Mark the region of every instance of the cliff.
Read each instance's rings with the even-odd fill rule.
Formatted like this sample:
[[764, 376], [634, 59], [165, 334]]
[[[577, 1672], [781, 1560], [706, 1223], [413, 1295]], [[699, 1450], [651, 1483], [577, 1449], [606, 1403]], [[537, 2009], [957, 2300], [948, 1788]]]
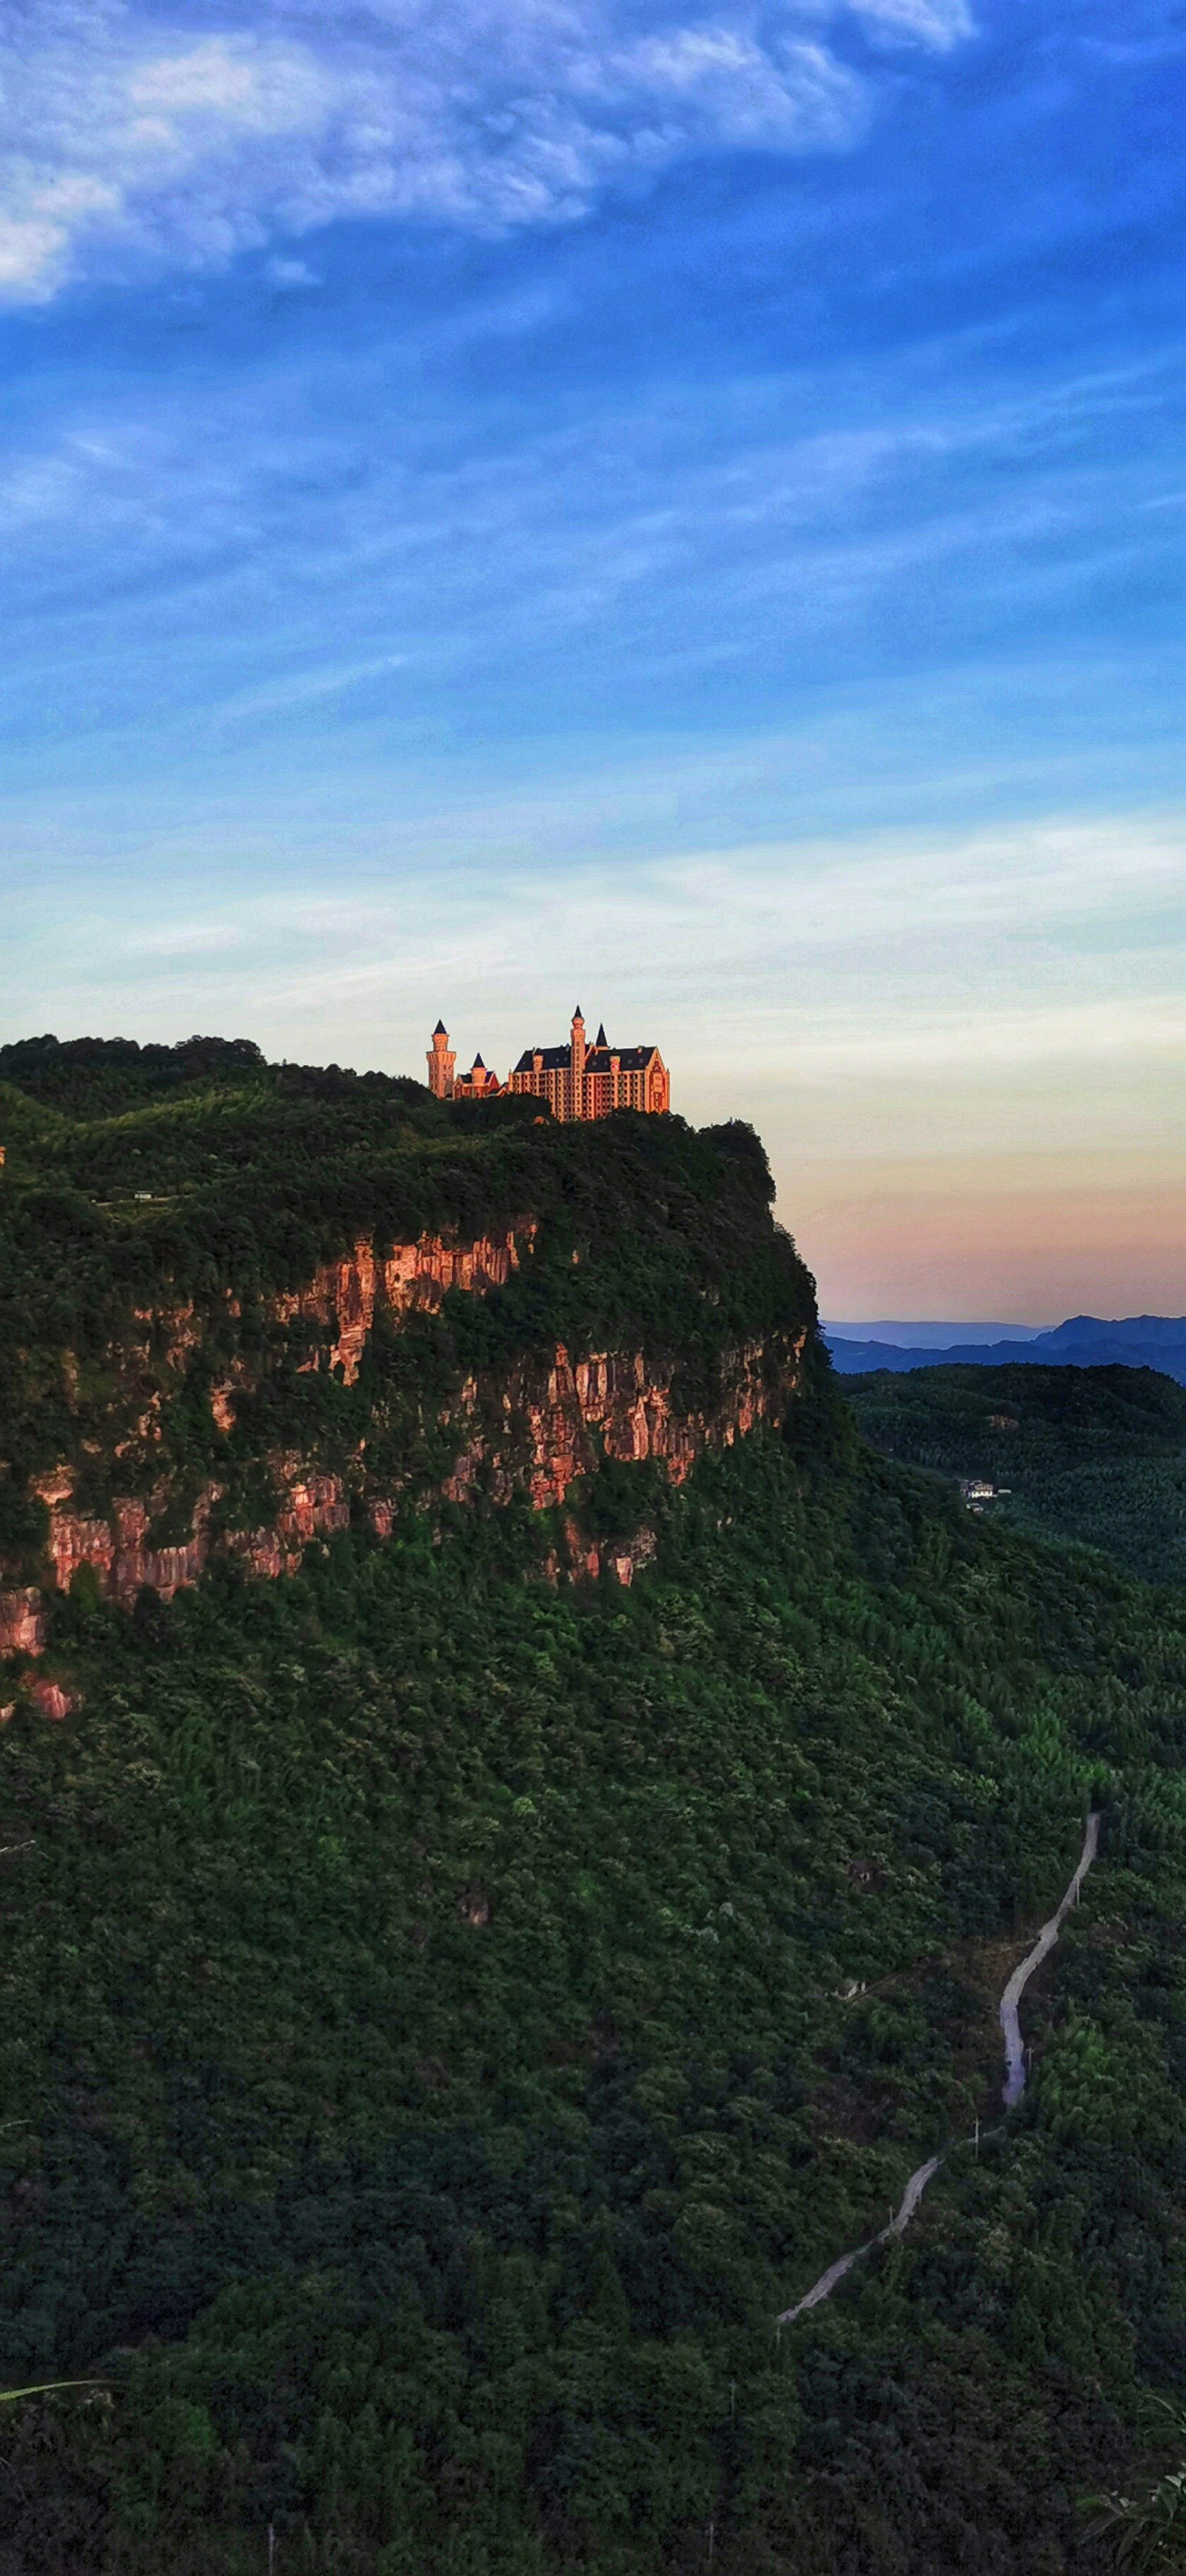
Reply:
[[[798, 1383], [805, 1328], [766, 1341], [743, 1343], [723, 1354], [714, 1401], [691, 1407], [674, 1392], [672, 1367], [639, 1348], [574, 1357], [561, 1341], [505, 1370], [465, 1376], [438, 1426], [453, 1455], [432, 1489], [448, 1501], [463, 1503], [481, 1486], [497, 1504], [523, 1489], [537, 1510], [564, 1505], [577, 1481], [594, 1475], [602, 1461], [660, 1461], [668, 1480], [678, 1485], [706, 1445], [727, 1446], [762, 1421], [778, 1422]], [[45, 1582], [0, 1590], [0, 1654], [40, 1654], [47, 1638], [44, 1590], [67, 1591], [79, 1568], [92, 1568], [103, 1594], [129, 1604], [145, 1584], [165, 1598], [197, 1579], [214, 1552], [234, 1556], [257, 1577], [295, 1573], [307, 1542], [348, 1527], [358, 1506], [376, 1535], [388, 1537], [405, 1482], [370, 1470], [365, 1433], [341, 1466], [328, 1469], [293, 1448], [269, 1449], [259, 1461], [276, 1491], [278, 1507], [267, 1522], [229, 1529], [216, 1516], [229, 1482], [207, 1478], [188, 1504], [189, 1530], [169, 1543], [155, 1543], [153, 1532], [175, 1499], [167, 1474], [155, 1478], [146, 1497], [114, 1490], [105, 1512], [79, 1510], [77, 1470], [68, 1460], [30, 1480], [29, 1492], [45, 1506]], [[324, 1336], [295, 1365], [299, 1374], [329, 1367], [345, 1387], [356, 1385], [374, 1326], [376, 1299], [389, 1316], [438, 1307], [447, 1287], [481, 1295], [507, 1277], [517, 1263], [514, 1236], [451, 1248], [434, 1241], [398, 1247], [384, 1261], [365, 1243], [272, 1309], [278, 1327], [304, 1322]], [[638, 1558], [638, 1540], [599, 1541], [571, 1514], [564, 1533], [569, 1561], [594, 1574], [604, 1561], [627, 1583]], [[239, 1402], [259, 1389], [251, 1365], [241, 1358], [213, 1380], [208, 1397], [213, 1430], [229, 1438], [236, 1428]], [[164, 1381], [194, 1353], [191, 1316], [142, 1319], [165, 1340]], [[142, 1453], [162, 1442], [163, 1387], [156, 1385], [136, 1428]], [[130, 1375], [151, 1350], [152, 1331], [121, 1355], [121, 1375]], [[116, 1441], [111, 1464], [116, 1486], [119, 1453], [133, 1444]]]
[[[702, 1451], [781, 1419], [799, 1387], [815, 1320], [810, 1281], [769, 1213], [769, 1180], [758, 1142], [743, 1128], [696, 1135], [677, 1121], [620, 1116], [589, 1135], [520, 1119], [500, 1127], [432, 1103], [428, 1146], [400, 1085], [398, 1150], [387, 1094], [368, 1098], [347, 1192], [337, 1165], [308, 1174], [308, 1088], [267, 1122], [304, 1146], [304, 1186], [255, 1207], [253, 1256], [243, 1259], [244, 1193], [234, 1159], [198, 1192], [120, 1196], [112, 1186], [110, 1117], [91, 1122], [91, 1142], [108, 1196], [84, 1190], [75, 1121], [8, 1102], [19, 1151], [5, 1191], [6, 1365], [0, 1377], [0, 1656], [39, 1657], [49, 1640], [52, 1599], [80, 1582], [128, 1606], [146, 1585], [166, 1599], [221, 1555], [259, 1578], [295, 1573], [307, 1544], [359, 1523], [386, 1539], [402, 1507], [508, 1503], [517, 1493], [556, 1520], [543, 1536], [551, 1571], [630, 1576], [653, 1542], [634, 1495], [604, 1497], [606, 1467], [644, 1467], [677, 1485]], [[90, 1270], [61, 1336], [39, 1332], [44, 1306], [27, 1279], [41, 1234], [42, 1278]], [[125, 1171], [162, 1146], [160, 1108], [115, 1120]], [[324, 1241], [369, 1194], [370, 1225], [327, 1254]], [[391, 1217], [432, 1200], [433, 1225], [396, 1234]], [[198, 1139], [227, 1110], [198, 1094]], [[53, 1162], [70, 1168], [71, 1200], [45, 1186]], [[488, 1210], [484, 1224], [465, 1227], [466, 1205]]]
[[[34, 2392], [0, 2409], [3, 2576], [265, 2576], [291, 2568], [645, 2576], [901, 2576], [1043, 2576], [1081, 2564], [1084, 2489], [1142, 2492], [1141, 2435], [1181, 2373], [1186, 1858], [1175, 1818], [1186, 1750], [1184, 1604], [1082, 1550], [1037, 1545], [970, 1515], [942, 1481], [860, 1443], [820, 1366], [809, 1281], [775, 1225], [756, 1139], [637, 1118], [581, 1133], [438, 1112], [407, 1091], [200, 1049], [175, 1062], [33, 1047], [0, 1090], [0, 1541], [16, 1651], [0, 1672], [0, 1877], [5, 1983], [0, 2035], [0, 2388]], [[1074, 1867], [1086, 1807], [1102, 1815], [1098, 1859], [1026, 2012], [1027, 2101], [1001, 2122], [999, 1993]], [[853, 2268], [835, 2305], [803, 2309], [826, 2266], [877, 2235], [920, 2166], [934, 2174], [914, 2225]], [[1025, 1443], [1027, 1404], [980, 1396], [994, 1439]]]

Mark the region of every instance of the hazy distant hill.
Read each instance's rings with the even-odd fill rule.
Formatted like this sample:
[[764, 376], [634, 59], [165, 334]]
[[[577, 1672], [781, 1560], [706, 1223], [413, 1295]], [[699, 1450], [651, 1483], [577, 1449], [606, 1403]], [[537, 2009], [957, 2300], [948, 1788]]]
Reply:
[[1152, 1367], [1186, 1385], [1186, 1318], [1143, 1316], [1112, 1320], [1079, 1315], [1021, 1344], [1014, 1341], [956, 1343], [944, 1348], [852, 1340], [824, 1331], [836, 1369], [847, 1376], [879, 1370], [907, 1371], [949, 1364], [1000, 1365], [1069, 1364], [1081, 1367], [1119, 1366]]
[[835, 1338], [847, 1343], [883, 1343], [913, 1350], [946, 1350], [955, 1344], [1026, 1343], [1048, 1327], [986, 1320], [952, 1319], [923, 1321], [910, 1319], [846, 1320], [822, 1320], [821, 1329], [828, 1340]]

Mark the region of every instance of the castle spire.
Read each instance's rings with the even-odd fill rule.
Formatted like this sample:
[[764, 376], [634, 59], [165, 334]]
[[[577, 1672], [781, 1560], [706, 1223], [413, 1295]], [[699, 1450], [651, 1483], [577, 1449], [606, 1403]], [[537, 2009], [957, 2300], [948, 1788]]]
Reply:
[[448, 1047], [448, 1033], [442, 1020], [438, 1020], [427, 1059], [429, 1088], [434, 1096], [441, 1099], [452, 1098], [454, 1086], [455, 1052]]

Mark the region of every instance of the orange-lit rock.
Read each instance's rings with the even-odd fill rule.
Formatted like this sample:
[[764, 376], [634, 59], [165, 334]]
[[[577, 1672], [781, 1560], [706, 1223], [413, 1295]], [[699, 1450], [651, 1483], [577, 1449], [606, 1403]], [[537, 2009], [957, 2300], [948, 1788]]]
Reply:
[[208, 1555], [207, 1524], [210, 1508], [220, 1489], [211, 1485], [197, 1498], [189, 1540], [163, 1548], [150, 1548], [146, 1542], [151, 1516], [141, 1500], [117, 1499], [107, 1520], [75, 1515], [67, 1508], [73, 1483], [68, 1469], [37, 1481], [35, 1488], [49, 1507], [50, 1521], [47, 1549], [57, 1590], [68, 1590], [75, 1570], [86, 1565], [94, 1570], [103, 1591], [118, 1599], [130, 1600], [143, 1585], [150, 1585], [168, 1599], [179, 1586], [195, 1581]]
[[[680, 1484], [706, 1446], [727, 1446], [764, 1420], [777, 1421], [795, 1392], [805, 1334], [771, 1344], [747, 1343], [724, 1355], [715, 1403], [702, 1410], [680, 1408], [669, 1369], [640, 1350], [599, 1352], [575, 1360], [561, 1343], [545, 1358], [521, 1359], [497, 1382], [467, 1378], [443, 1418], [453, 1441], [453, 1465], [438, 1490], [444, 1498], [464, 1504], [481, 1478], [497, 1502], [525, 1489], [536, 1509], [563, 1506], [575, 1481], [594, 1472], [600, 1458], [660, 1461], [670, 1482]], [[49, 1514], [47, 1555], [53, 1588], [67, 1590], [78, 1567], [90, 1567], [106, 1595], [128, 1604], [146, 1584], [166, 1598], [198, 1578], [215, 1543], [257, 1577], [273, 1579], [296, 1572], [308, 1541], [348, 1529], [356, 1501], [379, 1537], [389, 1536], [399, 1496], [370, 1474], [365, 1442], [339, 1472], [290, 1451], [263, 1460], [280, 1500], [273, 1520], [256, 1529], [213, 1538], [210, 1517], [225, 1488], [211, 1480], [197, 1496], [187, 1537], [166, 1547], [149, 1545], [149, 1530], [171, 1499], [167, 1479], [159, 1476], [148, 1499], [116, 1498], [106, 1519], [74, 1509], [74, 1472], [65, 1464], [34, 1482]], [[508, 1282], [535, 1224], [526, 1220], [462, 1246], [427, 1236], [378, 1260], [365, 1242], [340, 1261], [323, 1265], [306, 1288], [275, 1303], [275, 1321], [310, 1328], [309, 1368], [327, 1358], [354, 1384], [379, 1305], [397, 1314], [437, 1306], [450, 1289], [478, 1295]], [[181, 1371], [202, 1333], [189, 1307], [161, 1318], [138, 1314], [148, 1331], [129, 1362], [152, 1384], [150, 1353], [157, 1349], [157, 1372]], [[567, 1552], [571, 1570], [595, 1575], [607, 1566], [626, 1585], [654, 1547], [651, 1534], [596, 1544], [582, 1537], [570, 1515]], [[0, 1655], [40, 1654], [47, 1635], [41, 1594], [26, 1587], [0, 1593]], [[232, 1356], [210, 1392], [214, 1420], [224, 1432], [235, 1425], [235, 1394], [253, 1383], [248, 1358]], [[159, 1437], [159, 1394], [136, 1419], [139, 1440]], [[116, 1458], [132, 1443], [112, 1443]]]
[[211, 1390], [211, 1410], [217, 1428], [225, 1434], [233, 1430], [235, 1419], [234, 1394], [235, 1390], [235, 1380], [229, 1378], [213, 1383]]
[[[443, 1490], [448, 1500], [466, 1502], [483, 1470], [495, 1500], [504, 1502], [517, 1485], [525, 1482], [536, 1510], [561, 1505], [575, 1480], [594, 1471], [601, 1453], [624, 1461], [659, 1459], [671, 1483], [680, 1484], [706, 1446], [728, 1446], [763, 1420], [779, 1420], [796, 1389], [805, 1334], [800, 1333], [773, 1350], [749, 1343], [727, 1355], [719, 1404], [710, 1411], [685, 1413], [675, 1409], [669, 1379], [649, 1366], [643, 1352], [596, 1354], [573, 1365], [563, 1344], [556, 1345], [552, 1364], [521, 1363], [498, 1393], [497, 1403], [471, 1379], [462, 1390], [458, 1413], [469, 1415], [469, 1427]], [[652, 1549], [651, 1537], [604, 1546], [580, 1539], [572, 1522], [567, 1525], [573, 1565], [595, 1575], [603, 1563], [612, 1563], [625, 1585]], [[385, 1534], [391, 1523], [390, 1507], [371, 1503], [371, 1525]]]
[[73, 1695], [67, 1692], [58, 1684], [47, 1679], [41, 1679], [34, 1682], [31, 1689], [31, 1696], [43, 1715], [54, 1720], [64, 1719], [77, 1704]]
[[0, 1656], [22, 1653], [36, 1655], [42, 1651], [46, 1642], [47, 1622], [41, 1595], [38, 1590], [26, 1587], [15, 1591], [0, 1593]]
[[269, 1463], [287, 1498], [273, 1526], [248, 1533], [231, 1534], [226, 1547], [258, 1576], [273, 1579], [298, 1571], [305, 1545], [311, 1538], [347, 1528], [350, 1522], [350, 1499], [339, 1476], [312, 1472], [294, 1458], [285, 1457]]
[[479, 1294], [507, 1283], [519, 1261], [517, 1238], [530, 1242], [536, 1230], [534, 1219], [522, 1219], [504, 1231], [463, 1245], [449, 1245], [439, 1236], [424, 1236], [415, 1243], [396, 1245], [384, 1261], [377, 1262], [371, 1245], [359, 1241], [349, 1257], [322, 1266], [307, 1287], [276, 1301], [275, 1316], [282, 1324], [305, 1319], [321, 1333], [331, 1333], [330, 1367], [341, 1365], [345, 1384], [355, 1383], [365, 1342], [372, 1327], [377, 1298], [381, 1296], [397, 1315], [416, 1308], [435, 1309], [450, 1290]]
[[599, 1452], [623, 1461], [661, 1460], [671, 1483], [681, 1484], [705, 1446], [727, 1446], [765, 1419], [778, 1419], [797, 1384], [804, 1337], [801, 1333], [774, 1354], [758, 1344], [743, 1345], [727, 1356], [719, 1404], [709, 1412], [681, 1412], [674, 1406], [669, 1378], [648, 1365], [644, 1352], [595, 1354], [574, 1364], [563, 1344], [557, 1344], [552, 1365], [544, 1372], [528, 1363], [516, 1371], [505, 1396], [509, 1436], [506, 1444], [478, 1440], [459, 1457], [448, 1490], [462, 1500], [489, 1450], [498, 1493], [501, 1469], [515, 1481], [514, 1423], [521, 1420], [527, 1431], [527, 1482], [536, 1509], [562, 1503], [572, 1481], [594, 1469]]

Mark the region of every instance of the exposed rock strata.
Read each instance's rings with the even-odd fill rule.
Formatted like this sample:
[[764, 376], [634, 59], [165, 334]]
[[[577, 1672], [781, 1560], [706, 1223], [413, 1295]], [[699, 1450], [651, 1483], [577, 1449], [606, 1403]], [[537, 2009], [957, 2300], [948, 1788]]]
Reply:
[[414, 1244], [395, 1245], [386, 1259], [377, 1259], [371, 1245], [360, 1241], [349, 1258], [322, 1267], [307, 1287], [275, 1302], [276, 1320], [286, 1324], [298, 1319], [332, 1335], [329, 1366], [341, 1365], [345, 1384], [354, 1384], [378, 1300], [382, 1299], [396, 1316], [418, 1308], [436, 1309], [450, 1290], [479, 1294], [506, 1284], [519, 1262], [519, 1242], [530, 1243], [536, 1233], [535, 1219], [523, 1219], [503, 1232], [478, 1238], [468, 1245], [451, 1246], [438, 1236], [425, 1236]]
[[[551, 1354], [520, 1361], [496, 1382], [466, 1379], [447, 1415], [455, 1445], [452, 1468], [439, 1489], [444, 1498], [463, 1503], [481, 1483], [497, 1502], [525, 1489], [536, 1509], [563, 1505], [575, 1480], [593, 1471], [600, 1458], [661, 1461], [671, 1482], [680, 1484], [706, 1446], [728, 1445], [763, 1420], [777, 1420], [796, 1387], [804, 1336], [801, 1332], [773, 1346], [750, 1342], [726, 1353], [714, 1404], [698, 1409], [680, 1401], [669, 1370], [640, 1350], [596, 1353], [576, 1360], [558, 1343]], [[235, 1556], [259, 1578], [295, 1573], [307, 1542], [348, 1527], [356, 1502], [380, 1537], [389, 1533], [400, 1494], [375, 1485], [363, 1442], [344, 1472], [325, 1470], [291, 1451], [275, 1452], [264, 1461], [280, 1503], [267, 1527], [219, 1533], [213, 1515], [225, 1487], [211, 1479], [195, 1498], [188, 1535], [175, 1545], [149, 1545], [153, 1517], [169, 1502], [167, 1481], [147, 1501], [117, 1497], [105, 1518], [90, 1517], [75, 1507], [75, 1471], [65, 1464], [35, 1485], [48, 1511], [47, 1568], [50, 1589], [66, 1590], [79, 1567], [91, 1567], [104, 1594], [127, 1604], [146, 1584], [165, 1598], [195, 1580], [215, 1550]], [[345, 1384], [354, 1384], [379, 1305], [400, 1316], [417, 1307], [436, 1307], [450, 1288], [480, 1294], [507, 1282], [519, 1259], [516, 1242], [534, 1229], [525, 1223], [458, 1248], [432, 1236], [380, 1258], [363, 1242], [346, 1259], [323, 1266], [304, 1290], [275, 1302], [273, 1320], [288, 1328], [310, 1326], [309, 1355], [297, 1366], [340, 1368]], [[592, 1543], [570, 1515], [564, 1524], [568, 1566], [593, 1575], [605, 1564], [627, 1584], [654, 1544], [645, 1532], [629, 1541]], [[0, 1591], [0, 1655], [39, 1655], [45, 1644], [45, 1608], [37, 1589]], [[164, 1346], [164, 1369], [181, 1370], [202, 1334], [191, 1308], [163, 1318], [137, 1317]], [[225, 1431], [234, 1423], [236, 1396], [254, 1384], [252, 1364], [244, 1353], [213, 1383], [211, 1401], [215, 1423]], [[160, 1392], [152, 1392], [138, 1428], [142, 1442], [159, 1435]]]
[[534, 1361], [516, 1367], [501, 1390], [502, 1423], [492, 1433], [485, 1425], [477, 1381], [468, 1381], [461, 1395], [471, 1425], [444, 1491], [451, 1500], [465, 1501], [485, 1468], [496, 1500], [504, 1500], [522, 1480], [536, 1509], [562, 1504], [574, 1479], [593, 1471], [601, 1454], [621, 1461], [662, 1460], [671, 1483], [680, 1484], [705, 1446], [726, 1446], [764, 1419], [777, 1418], [795, 1386], [803, 1335], [774, 1352], [759, 1343], [742, 1344], [728, 1355], [718, 1404], [711, 1410], [679, 1410], [668, 1376], [649, 1363], [643, 1351], [598, 1353], [575, 1363], [560, 1343], [549, 1366]]
[[14, 1591], [0, 1592], [0, 1652], [6, 1654], [21, 1653], [36, 1655], [43, 1650], [46, 1637], [46, 1616], [41, 1594], [37, 1589], [22, 1588]]

